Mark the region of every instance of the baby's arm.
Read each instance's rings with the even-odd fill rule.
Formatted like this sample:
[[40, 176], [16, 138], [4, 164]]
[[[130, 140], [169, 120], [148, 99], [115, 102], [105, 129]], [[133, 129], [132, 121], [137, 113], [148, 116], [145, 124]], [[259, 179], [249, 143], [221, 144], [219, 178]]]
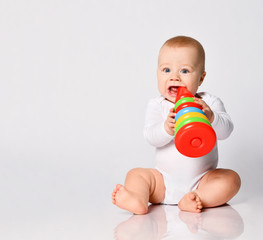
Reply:
[[174, 118], [175, 113], [170, 112], [167, 118], [166, 118], [162, 115], [162, 111], [160, 103], [156, 100], [154, 99], [149, 102], [147, 109], [144, 130], [144, 136], [150, 144], [156, 147], [161, 147], [167, 144], [173, 140], [174, 138], [174, 122], [171, 122], [175, 119]]
[[195, 98], [195, 102], [199, 103], [203, 108], [202, 110], [203, 110], [210, 122], [216, 133], [217, 137], [217, 139], [221, 140], [225, 139], [230, 136], [230, 135], [233, 130], [233, 124], [230, 117], [225, 110], [223, 102], [218, 98], [214, 97], [213, 101], [208, 105], [204, 100], [197, 98]]

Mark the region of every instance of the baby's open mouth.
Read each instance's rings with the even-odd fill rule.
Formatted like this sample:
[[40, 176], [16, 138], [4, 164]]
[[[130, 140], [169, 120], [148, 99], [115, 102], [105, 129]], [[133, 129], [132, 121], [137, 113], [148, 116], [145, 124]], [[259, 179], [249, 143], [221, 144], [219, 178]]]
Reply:
[[168, 91], [169, 95], [170, 95], [174, 97], [176, 96], [178, 88], [178, 86], [170, 86], [168, 89]]

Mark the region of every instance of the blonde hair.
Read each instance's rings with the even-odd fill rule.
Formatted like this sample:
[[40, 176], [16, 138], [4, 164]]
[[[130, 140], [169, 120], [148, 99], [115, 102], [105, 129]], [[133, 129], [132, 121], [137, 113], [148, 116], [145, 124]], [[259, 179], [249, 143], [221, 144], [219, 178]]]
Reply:
[[199, 54], [200, 60], [202, 64], [202, 68], [204, 72], [205, 70], [205, 52], [203, 47], [200, 42], [193, 38], [185, 36], [178, 36], [171, 38], [166, 41], [163, 45], [162, 48], [163, 46], [174, 47], [192, 47], [196, 48]]

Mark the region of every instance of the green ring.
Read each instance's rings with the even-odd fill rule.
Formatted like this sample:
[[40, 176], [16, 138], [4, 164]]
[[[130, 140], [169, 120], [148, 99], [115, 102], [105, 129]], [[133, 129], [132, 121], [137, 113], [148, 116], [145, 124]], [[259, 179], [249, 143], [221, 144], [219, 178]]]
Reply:
[[174, 110], [176, 110], [177, 107], [182, 104], [186, 102], [194, 102], [194, 99], [191, 97], [187, 97], [183, 98], [177, 101], [175, 104]]
[[210, 122], [205, 119], [197, 117], [190, 117], [192, 118], [188, 118], [184, 120], [179, 124], [175, 130], [174, 136], [175, 134], [176, 136], [176, 134], [179, 130], [180, 128], [189, 123], [198, 122], [202, 122], [208, 124], [210, 126], [211, 126]]

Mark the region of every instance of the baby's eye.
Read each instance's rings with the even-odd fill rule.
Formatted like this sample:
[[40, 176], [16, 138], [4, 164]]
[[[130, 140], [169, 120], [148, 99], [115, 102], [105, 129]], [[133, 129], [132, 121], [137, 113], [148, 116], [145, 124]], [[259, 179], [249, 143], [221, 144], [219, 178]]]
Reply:
[[165, 68], [162, 70], [166, 73], [169, 73], [170, 71], [170, 69], [169, 68]]
[[189, 72], [187, 69], [183, 69], [182, 68], [181, 73], [185, 74]]

